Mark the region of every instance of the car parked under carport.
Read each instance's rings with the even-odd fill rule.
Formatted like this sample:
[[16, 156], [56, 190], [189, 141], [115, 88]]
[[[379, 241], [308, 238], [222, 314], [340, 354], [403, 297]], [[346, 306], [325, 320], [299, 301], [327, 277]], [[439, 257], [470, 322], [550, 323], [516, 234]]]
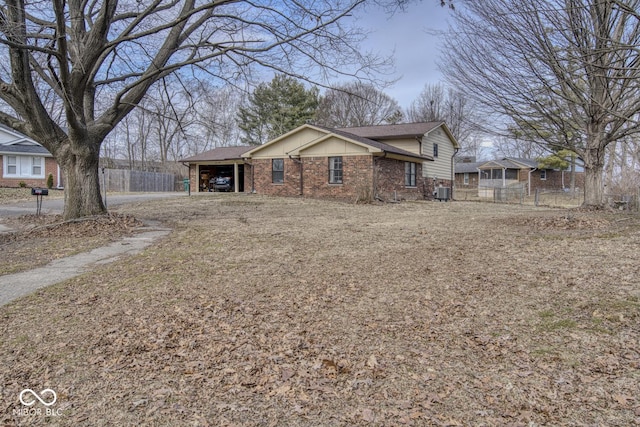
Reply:
[[[197, 188], [199, 192], [221, 191], [244, 192], [245, 170], [245, 164], [242, 156], [245, 152], [249, 151], [251, 147], [247, 146], [238, 146], [234, 147], [224, 147], [218, 148], [187, 158], [180, 160], [189, 166], [189, 177], [192, 188]], [[228, 187], [221, 182], [216, 184], [219, 177], [228, 180]]]

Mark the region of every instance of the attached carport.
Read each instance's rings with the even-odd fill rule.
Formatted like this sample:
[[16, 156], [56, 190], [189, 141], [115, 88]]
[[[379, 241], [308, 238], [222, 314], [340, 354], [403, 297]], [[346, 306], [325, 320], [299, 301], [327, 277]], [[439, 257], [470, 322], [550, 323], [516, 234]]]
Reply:
[[220, 177], [226, 177], [231, 178], [231, 184], [234, 192], [244, 192], [244, 187], [245, 163], [242, 155], [250, 150], [252, 147], [244, 146], [235, 146], [233, 147], [222, 147], [207, 151], [192, 157], [181, 159], [181, 162], [185, 164], [189, 167], [189, 176], [190, 184], [192, 189], [200, 192], [214, 191], [211, 183], [213, 179]]

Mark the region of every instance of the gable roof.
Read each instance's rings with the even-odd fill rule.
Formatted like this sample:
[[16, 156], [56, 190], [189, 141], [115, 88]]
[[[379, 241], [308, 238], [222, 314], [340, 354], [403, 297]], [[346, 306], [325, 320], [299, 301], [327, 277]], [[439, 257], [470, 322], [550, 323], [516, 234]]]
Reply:
[[252, 146], [232, 146], [230, 147], [221, 147], [206, 151], [197, 155], [185, 158], [180, 160], [182, 162], [194, 163], [198, 162], [207, 161], [239, 160], [243, 158], [243, 154], [251, 150]]
[[454, 165], [455, 173], [477, 173], [478, 171], [478, 167], [487, 162], [456, 162]]
[[452, 142], [455, 148], [460, 148], [459, 144], [446, 125], [444, 121], [435, 121], [431, 122], [426, 122], [406, 123], [356, 127], [338, 128], [337, 130], [346, 132], [370, 139], [379, 140], [403, 138], [414, 138], [421, 137], [429, 133], [438, 128], [442, 128]]
[[244, 153], [244, 157], [249, 157], [266, 147], [277, 143], [285, 139], [291, 135], [304, 129], [314, 129], [323, 133], [324, 135], [306, 143], [289, 152], [288, 154], [295, 155], [299, 155], [300, 151], [322, 142], [332, 136], [369, 148], [371, 153], [386, 153], [407, 158], [416, 159], [422, 161], [430, 161], [434, 158], [424, 155], [420, 155], [371, 139], [367, 138], [341, 130], [318, 125], [305, 124], [275, 139]]
[[403, 156], [407, 156], [424, 160], [433, 160], [433, 157], [425, 155], [419, 155], [396, 147], [376, 140], [364, 137], [358, 135], [344, 130], [327, 128], [322, 126], [314, 125], [316, 127], [327, 131], [333, 134], [359, 143], [391, 154], [395, 154]]
[[496, 159], [481, 163], [477, 168], [483, 169], [487, 169], [492, 167], [496, 167], [510, 169], [534, 169], [538, 167], [538, 162], [534, 160], [528, 159], [504, 158]]
[[0, 124], [0, 133], [8, 134], [11, 139], [0, 143], [0, 154], [19, 155], [29, 155], [33, 156], [35, 155], [47, 157], [52, 157], [52, 154], [40, 144], [27, 136], [6, 125]]
[[392, 139], [404, 137], [414, 137], [421, 136], [431, 131], [440, 126], [445, 122], [438, 122], [408, 123], [398, 124], [367, 126], [356, 127], [338, 128], [337, 130], [343, 131], [363, 137], [373, 139]]

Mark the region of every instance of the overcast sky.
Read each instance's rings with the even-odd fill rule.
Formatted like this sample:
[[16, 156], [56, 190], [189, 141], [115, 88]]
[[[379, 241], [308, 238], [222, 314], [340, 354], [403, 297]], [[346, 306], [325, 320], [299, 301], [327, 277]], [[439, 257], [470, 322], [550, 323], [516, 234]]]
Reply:
[[432, 0], [423, 0], [413, 3], [407, 7], [406, 11], [401, 11], [390, 17], [379, 9], [369, 9], [361, 16], [356, 16], [360, 25], [373, 31], [366, 43], [367, 48], [386, 55], [395, 52], [396, 77], [400, 79], [394, 86], [385, 90], [386, 93], [396, 99], [402, 108], [407, 108], [423, 89], [425, 84], [442, 82], [443, 78], [436, 65], [436, 60], [439, 54], [439, 40], [437, 36], [429, 34], [427, 30], [445, 30], [451, 12], [448, 8], [439, 6], [440, 1]]

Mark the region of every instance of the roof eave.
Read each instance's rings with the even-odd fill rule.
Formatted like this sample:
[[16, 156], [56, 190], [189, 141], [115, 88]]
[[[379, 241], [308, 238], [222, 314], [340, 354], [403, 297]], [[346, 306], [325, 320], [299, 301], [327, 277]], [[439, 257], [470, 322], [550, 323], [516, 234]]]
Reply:
[[415, 155], [415, 156], [404, 154], [395, 153], [381, 150], [380, 152], [374, 154], [375, 156], [388, 158], [396, 160], [411, 162], [413, 163], [427, 161], [434, 161], [434, 158], [430, 156], [423, 156]]

